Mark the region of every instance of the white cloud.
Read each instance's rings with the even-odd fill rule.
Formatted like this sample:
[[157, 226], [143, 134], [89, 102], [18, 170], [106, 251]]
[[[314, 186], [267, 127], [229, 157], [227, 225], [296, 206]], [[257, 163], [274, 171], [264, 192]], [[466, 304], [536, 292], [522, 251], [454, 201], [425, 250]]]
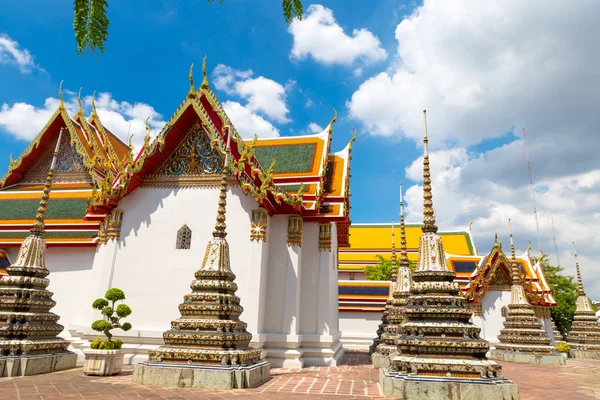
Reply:
[[310, 108], [314, 106], [315, 105], [314, 101], [310, 98], [307, 98], [306, 102], [305, 103], [305, 108]]
[[324, 129], [319, 125], [313, 122], [312, 122], [310, 123], [309, 124], [307, 130], [309, 133], [314, 134], [322, 132]]
[[279, 132], [274, 126], [259, 115], [253, 113], [239, 103], [232, 101], [225, 101], [222, 106], [239, 133], [242, 137], [247, 139], [252, 138], [255, 134], [261, 138], [275, 137], [279, 137]]
[[[600, 261], [595, 249], [600, 237], [596, 228], [600, 222], [600, 173], [598, 161], [600, 115], [595, 109], [600, 100], [600, 74], [595, 70], [600, 61], [600, 42], [588, 39], [600, 35], [600, 9], [593, 0], [575, 2], [557, 1], [550, 7], [544, 1], [493, 0], [484, 2], [472, 0], [427, 0], [397, 26], [395, 36], [398, 41], [398, 55], [385, 71], [366, 79], [347, 103], [351, 117], [362, 122], [370, 135], [403, 136], [416, 139], [420, 145], [423, 131], [422, 110], [428, 109], [430, 148], [439, 150], [432, 153], [434, 204], [441, 230], [465, 228], [472, 215], [474, 219], [473, 228], [480, 252], [490, 251], [494, 229], [504, 238], [504, 244], [508, 245], [508, 218], [512, 218], [517, 247], [524, 251], [529, 239], [537, 249], [537, 233], [530, 193], [523, 141], [519, 139], [522, 127], [526, 127], [533, 177], [537, 191], [536, 195], [542, 249], [554, 257], [550, 209], [553, 213], [561, 262], [569, 274], [574, 274], [571, 240], [577, 241], [587, 291], [590, 296], [600, 299], [600, 270], [594, 268]], [[407, 191], [408, 211], [412, 220], [421, 219], [422, 196], [421, 187], [413, 186]], [[410, 179], [421, 181], [421, 159], [405, 170]], [[505, 145], [495, 145], [491, 138], [499, 138]]]
[[[146, 118], [150, 117], [149, 124], [155, 135], [161, 130], [165, 123], [161, 115], [153, 107], [143, 103], [131, 103], [124, 101], [113, 100], [111, 93], [100, 93], [95, 100], [98, 113], [102, 123], [121, 139], [127, 143], [127, 133], [133, 134], [133, 144], [139, 151], [146, 135], [145, 124]], [[30, 140], [36, 136], [50, 119], [58, 107], [60, 101], [56, 98], [47, 98], [41, 108], [25, 103], [3, 104], [0, 110], [0, 128], [19, 139]], [[65, 102], [65, 106], [70, 115], [74, 117], [78, 108], [76, 96], [70, 96]], [[91, 96], [87, 96], [82, 99], [85, 115], [91, 115]]]
[[34, 62], [34, 58], [27, 49], [19, 49], [19, 43], [13, 40], [6, 34], [0, 34], [0, 63], [5, 64], [16, 64], [22, 72], [26, 73], [30, 72], [32, 68], [41, 69]]
[[257, 114], [261, 114], [279, 123], [286, 123], [291, 122], [288, 116], [289, 110], [286, 104], [287, 93], [294, 87], [296, 81], [288, 81], [285, 86], [273, 80], [260, 76], [256, 78], [252, 78], [253, 70], [242, 71], [220, 64], [215, 67], [213, 74], [213, 81], [216, 88], [225, 92], [230, 95], [238, 97], [247, 101], [244, 107], [250, 112]]
[[378, 38], [366, 29], [354, 29], [351, 36], [347, 35], [335, 19], [332, 10], [320, 5], [310, 5], [302, 21], [296, 19], [290, 24], [289, 31], [293, 36], [294, 43], [291, 52], [291, 58], [302, 60], [310, 56], [316, 61], [328, 65], [338, 64], [349, 66], [358, 61], [366, 64], [370, 64], [387, 59], [387, 53], [382, 47]]

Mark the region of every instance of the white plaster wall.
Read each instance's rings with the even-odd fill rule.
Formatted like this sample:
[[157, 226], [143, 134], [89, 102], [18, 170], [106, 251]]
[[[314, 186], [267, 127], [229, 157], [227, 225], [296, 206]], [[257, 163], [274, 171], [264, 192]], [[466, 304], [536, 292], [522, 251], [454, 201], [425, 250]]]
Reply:
[[319, 288], [319, 278], [321, 266], [320, 260], [321, 254], [319, 250], [319, 222], [303, 222], [303, 229], [301, 288], [300, 321], [300, 334], [318, 334], [322, 333], [318, 329]]
[[[57, 304], [51, 311], [61, 317], [58, 323], [64, 326], [66, 331], [71, 325], [91, 325], [94, 311], [91, 307], [93, 300], [89, 290], [92, 284], [91, 273], [96, 249], [92, 247], [79, 247], [63, 248], [51, 247], [47, 249], [46, 265], [50, 273], [48, 277], [50, 284], [47, 289], [54, 293], [52, 297]], [[8, 248], [7, 253], [10, 261], [15, 262], [19, 248]], [[65, 336], [65, 330], [61, 335]]]
[[504, 319], [501, 314], [501, 310], [503, 306], [509, 306], [511, 299], [511, 291], [487, 291], [482, 300], [482, 313], [483, 323], [481, 335], [491, 343], [498, 343], [497, 336], [500, 334], [500, 330], [503, 329]]
[[[194, 273], [202, 264], [207, 243], [212, 237], [218, 205], [218, 186], [207, 188], [152, 188], [140, 187], [120, 202], [119, 208], [123, 210], [123, 224], [116, 258], [112, 285], [125, 291], [127, 298], [126, 302], [134, 311], [128, 319], [134, 327], [126, 336], [161, 337], [162, 332], [170, 328], [170, 321], [180, 317], [178, 306], [183, 300], [183, 296], [191, 292], [189, 285], [194, 278]], [[241, 298], [242, 306], [256, 300], [251, 288], [242, 283], [248, 281], [247, 262], [250, 242], [249, 238], [251, 209], [256, 207], [255, 200], [242, 194], [239, 186], [229, 187], [227, 202], [227, 239], [230, 244], [231, 266], [239, 286], [237, 293]], [[191, 249], [187, 250], [175, 250], [177, 232], [185, 223], [192, 231]]]
[[341, 331], [341, 340], [345, 348], [360, 349], [368, 349], [377, 335], [377, 331], [378, 327], [381, 322], [382, 313], [376, 312], [341, 312], [339, 315], [339, 328]]

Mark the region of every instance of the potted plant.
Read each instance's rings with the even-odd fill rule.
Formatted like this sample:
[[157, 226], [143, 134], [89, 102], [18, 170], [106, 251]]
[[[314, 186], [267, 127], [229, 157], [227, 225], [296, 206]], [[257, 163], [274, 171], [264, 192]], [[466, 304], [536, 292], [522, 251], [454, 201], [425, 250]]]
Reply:
[[558, 352], [566, 358], [568, 358], [570, 349], [570, 346], [565, 342], [558, 342], [555, 346]]
[[98, 338], [90, 344], [90, 349], [84, 350], [85, 360], [83, 371], [85, 375], [93, 375], [108, 376], [118, 374], [122, 371], [124, 353], [121, 349], [123, 342], [120, 340], [112, 340], [113, 336], [110, 331], [114, 329], [121, 329], [126, 332], [131, 329], [132, 325], [128, 322], [121, 323], [122, 319], [128, 316], [132, 313], [130, 307], [123, 303], [119, 304], [115, 307], [116, 303], [125, 299], [125, 293], [120, 289], [116, 288], [112, 288], [106, 291], [105, 298], [100, 298], [95, 300], [92, 305], [93, 308], [101, 311], [103, 318], [94, 322], [91, 326], [92, 329], [99, 332], [103, 332], [107, 339], [102, 339]]

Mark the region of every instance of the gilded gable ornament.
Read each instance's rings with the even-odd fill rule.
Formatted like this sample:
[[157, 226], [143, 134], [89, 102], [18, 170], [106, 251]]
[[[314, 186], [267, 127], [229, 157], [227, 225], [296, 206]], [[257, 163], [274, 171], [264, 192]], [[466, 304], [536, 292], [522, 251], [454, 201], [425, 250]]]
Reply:
[[302, 247], [302, 235], [303, 221], [301, 217], [296, 215], [288, 216], [288, 235], [287, 246], [295, 246]]
[[324, 250], [331, 251], [332, 243], [332, 226], [330, 222], [326, 223], [319, 223], [319, 249], [320, 251]]
[[252, 210], [251, 225], [251, 231], [250, 235], [251, 241], [255, 241], [254, 240], [266, 242], [267, 225], [268, 221], [268, 214], [266, 210], [261, 208], [261, 209]]
[[196, 175], [206, 175], [204, 174], [216, 175], [221, 173], [223, 162], [217, 151], [213, 147], [209, 138], [201, 124], [197, 123], [192, 128], [186, 137], [175, 151], [163, 165], [159, 170], [156, 175], [169, 176]]
[[[84, 164], [79, 155], [73, 148], [70, 143], [70, 134], [64, 134], [61, 139], [60, 148], [55, 167], [54, 173], [77, 173], [86, 171]], [[41, 158], [38, 163], [28, 170], [27, 174], [47, 174], [50, 169], [50, 165], [53, 157], [53, 151], [50, 147], [45, 154]]]

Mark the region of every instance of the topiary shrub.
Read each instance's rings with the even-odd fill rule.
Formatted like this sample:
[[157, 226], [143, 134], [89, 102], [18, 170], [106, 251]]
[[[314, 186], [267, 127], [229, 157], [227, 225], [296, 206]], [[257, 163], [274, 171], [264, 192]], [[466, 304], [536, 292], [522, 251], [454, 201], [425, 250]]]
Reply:
[[116, 288], [112, 288], [106, 291], [105, 298], [100, 298], [95, 300], [92, 305], [93, 308], [101, 311], [103, 318], [92, 323], [91, 328], [99, 332], [103, 332], [107, 338], [105, 340], [98, 338], [89, 344], [91, 349], [104, 350], [110, 350], [121, 349], [123, 342], [120, 340], [112, 340], [113, 335], [109, 332], [113, 329], [121, 329], [126, 332], [131, 329], [132, 325], [128, 322], [121, 323], [121, 319], [130, 315], [133, 311], [125, 304], [121, 303], [115, 307], [116, 302], [125, 300], [125, 293], [120, 289]]
[[555, 346], [558, 352], [563, 353], [568, 353], [570, 350], [570, 346], [565, 342], [560, 342], [555, 345]]

